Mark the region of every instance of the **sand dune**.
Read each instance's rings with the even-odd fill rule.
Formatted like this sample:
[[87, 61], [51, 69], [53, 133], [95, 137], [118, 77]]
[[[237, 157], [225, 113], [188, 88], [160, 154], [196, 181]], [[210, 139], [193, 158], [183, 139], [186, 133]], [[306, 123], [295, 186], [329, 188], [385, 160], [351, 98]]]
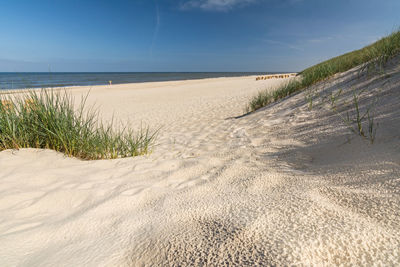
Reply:
[[[252, 265], [398, 265], [400, 261], [400, 126], [400, 69], [397, 61], [388, 67], [385, 74], [361, 75], [357, 69], [338, 75], [313, 89], [317, 94], [313, 108], [310, 112], [303, 92], [246, 116], [233, 118], [242, 114], [250, 97], [265, 87], [273, 88], [288, 79], [254, 81], [255, 77], [226, 78], [92, 87], [88, 104], [97, 103], [104, 119], [116, 118], [137, 125], [144, 123], [153, 128], [161, 127], [157, 145], [151, 155], [118, 160], [82, 161], [48, 150], [23, 149], [18, 151], [7, 150], [0, 153], [0, 266], [85, 266]], [[376, 119], [379, 123], [376, 140], [373, 145], [351, 133], [323, 99], [338, 88], [344, 89], [343, 97], [351, 97], [351, 89], [368, 88], [361, 103], [366, 105], [371, 98], [379, 97]], [[70, 90], [77, 100], [91, 88], [83, 87]]]

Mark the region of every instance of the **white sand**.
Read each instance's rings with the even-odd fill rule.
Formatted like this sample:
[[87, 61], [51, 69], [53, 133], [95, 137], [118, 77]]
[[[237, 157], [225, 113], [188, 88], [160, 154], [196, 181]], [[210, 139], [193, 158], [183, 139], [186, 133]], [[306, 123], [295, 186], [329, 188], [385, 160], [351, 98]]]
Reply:
[[[255, 81], [255, 77], [223, 78], [188, 81], [101, 86], [92, 87], [88, 103], [97, 103], [104, 119], [116, 118], [138, 126], [142, 121], [154, 129], [162, 125], [157, 146], [151, 155], [126, 159], [99, 161], [82, 161], [48, 150], [26, 149], [0, 152], [0, 266], [148, 266], [177, 265], [316, 265], [400, 265], [400, 70], [397, 64], [388, 68], [389, 78], [364, 75], [358, 80], [354, 71], [339, 75], [319, 89], [322, 96], [339, 87], [345, 89], [345, 98], [351, 88], [359, 86], [368, 88], [372, 95], [379, 95], [380, 106], [377, 120], [380, 124], [375, 144], [371, 145], [357, 137], [344, 144], [351, 135], [338, 117], [316, 98], [313, 111], [308, 111], [304, 92], [252, 114], [238, 119], [231, 118], [242, 114], [249, 99], [262, 88], [275, 86], [284, 80]], [[75, 88], [70, 91], [79, 99], [89, 88]]]

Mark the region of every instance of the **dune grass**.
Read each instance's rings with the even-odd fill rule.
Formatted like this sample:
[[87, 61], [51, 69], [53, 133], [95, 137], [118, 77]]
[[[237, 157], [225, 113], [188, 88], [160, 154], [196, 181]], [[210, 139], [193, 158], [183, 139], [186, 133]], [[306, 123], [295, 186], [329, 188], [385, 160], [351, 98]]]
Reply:
[[[339, 99], [343, 91], [341, 89], [336, 93], [331, 92], [329, 99], [330, 104], [332, 109], [339, 117], [349, 130], [353, 133], [367, 140], [372, 144], [373, 144], [376, 138], [376, 134], [379, 124], [375, 120], [375, 109], [379, 98], [376, 97], [369, 101], [365, 106], [364, 110], [361, 110], [360, 103], [360, 97], [366, 90], [357, 91], [353, 90], [352, 94], [352, 98], [349, 104], [347, 96], [341, 101]], [[345, 108], [347, 112], [339, 111], [339, 107]]]
[[32, 91], [22, 96], [12, 96], [7, 98], [0, 96], [0, 151], [7, 149], [34, 148], [50, 149], [65, 153], [66, 155], [88, 160], [99, 159], [113, 159], [123, 157], [132, 157], [148, 153], [155, 140], [156, 132], [151, 133], [147, 127], [135, 132], [124, 126], [117, 131], [112, 122], [108, 123], [102, 123], [97, 112], [92, 108], [85, 107], [87, 96], [82, 98], [80, 106], [75, 109], [73, 98], [66, 92], [47, 90], [41, 90], [40, 92]]
[[268, 90], [260, 91], [256, 96], [252, 98], [246, 109], [247, 112], [251, 112], [263, 107], [269, 104], [287, 96], [297, 91], [299, 86], [300, 82], [294, 80], [287, 83], [275, 90]]
[[300, 79], [293, 80], [273, 91], [267, 90], [261, 92], [252, 99], [251, 100], [247, 107], [248, 112], [254, 111], [271, 103], [287, 96], [293, 93], [304, 89], [310, 86], [326, 79], [337, 73], [344, 72], [354, 67], [365, 64], [362, 69], [378, 69], [382, 70], [387, 61], [400, 53], [400, 29], [370, 45], [365, 47], [328, 60], [306, 69], [299, 73], [300, 75]]

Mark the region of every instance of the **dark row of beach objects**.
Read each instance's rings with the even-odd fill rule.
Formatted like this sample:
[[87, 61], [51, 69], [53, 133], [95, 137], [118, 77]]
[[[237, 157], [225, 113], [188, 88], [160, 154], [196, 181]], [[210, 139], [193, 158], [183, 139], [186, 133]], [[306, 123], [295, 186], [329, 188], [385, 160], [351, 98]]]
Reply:
[[257, 82], [259, 80], [261, 80], [276, 79], [280, 79], [294, 77], [298, 74], [294, 73], [291, 73], [289, 74], [278, 74], [270, 75], [260, 76], [256, 77]]

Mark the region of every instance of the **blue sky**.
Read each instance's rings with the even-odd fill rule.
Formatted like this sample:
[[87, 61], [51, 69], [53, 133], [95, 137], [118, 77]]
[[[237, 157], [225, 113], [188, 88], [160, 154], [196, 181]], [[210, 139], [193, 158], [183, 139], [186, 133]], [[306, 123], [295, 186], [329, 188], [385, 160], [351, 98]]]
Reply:
[[127, 1], [79, 0], [1, 0], [0, 5], [0, 71], [103, 71], [298, 71], [325, 59], [365, 46], [396, 29], [400, 24], [400, 0], [175, 0], [133, 0]]

